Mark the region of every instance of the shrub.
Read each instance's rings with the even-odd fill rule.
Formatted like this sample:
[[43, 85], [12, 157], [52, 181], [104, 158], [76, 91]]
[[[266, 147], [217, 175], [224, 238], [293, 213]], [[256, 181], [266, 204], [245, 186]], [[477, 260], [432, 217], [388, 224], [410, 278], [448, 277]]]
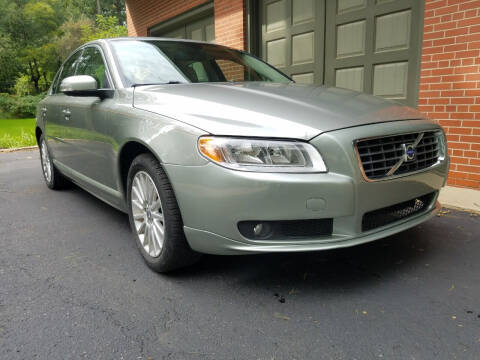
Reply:
[[42, 99], [44, 95], [39, 95], [15, 96], [7, 94], [0, 94], [0, 113], [7, 114], [11, 116], [24, 118], [25, 117], [35, 117], [37, 104]]

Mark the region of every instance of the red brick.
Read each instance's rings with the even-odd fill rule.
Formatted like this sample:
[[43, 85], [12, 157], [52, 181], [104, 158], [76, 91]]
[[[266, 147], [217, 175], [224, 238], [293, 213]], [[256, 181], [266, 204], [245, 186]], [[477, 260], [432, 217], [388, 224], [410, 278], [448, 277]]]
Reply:
[[[439, 8], [435, 10], [435, 16], [443, 15], [446, 14], [450, 14], [457, 11], [458, 10], [458, 6], [457, 5], [454, 5], [450, 6]], [[449, 21], [450, 19], [448, 18], [446, 19], [442, 19], [442, 21]]]
[[473, 73], [477, 73], [479, 68], [478, 66], [466, 66], [464, 67], [456, 67], [455, 70], [455, 74], [460, 74]]
[[476, 42], [471, 42], [468, 44], [468, 48], [469, 50], [476, 49], [480, 49], [480, 41], [474, 41]]
[[478, 19], [476, 18], [471, 18], [469, 19], [459, 20], [458, 23], [458, 27], [470, 26], [474, 25], [478, 25]]
[[449, 133], [452, 134], [456, 134], [471, 135], [472, 133], [472, 129], [468, 128], [460, 127], [453, 127], [449, 128]]
[[459, 113], [451, 114], [457, 119], [474, 119], [474, 114], [472, 113], [463, 113], [457, 112]]
[[448, 142], [448, 147], [454, 149], [470, 149], [470, 144], [465, 143], [461, 142], [455, 142], [451, 141], [453, 142]]
[[468, 51], [464, 51], [456, 52], [455, 55], [456, 58], [476, 57], [479, 55], [479, 51], [477, 50], [470, 50]]
[[469, 160], [468, 158], [458, 157], [451, 157], [450, 161], [456, 164], [463, 164], [467, 165], [469, 164]]
[[445, 33], [446, 38], [447, 37], [452, 37], [462, 35], [467, 35], [469, 32], [469, 28], [454, 28], [456, 29], [448, 30]]
[[476, 88], [476, 83], [474, 82], [460, 82], [458, 83], [454, 83], [453, 86], [454, 89], [469, 89]]
[[465, 92], [465, 96], [480, 96], [480, 90], [466, 90]]
[[474, 104], [475, 100], [473, 97], [458, 97], [456, 98], [452, 98], [450, 99], [452, 104]]
[[455, 185], [458, 186], [473, 188], [478, 188], [479, 184], [479, 182], [478, 181], [463, 179], [458, 179], [455, 181]]
[[442, 97], [459, 97], [464, 96], [464, 90], [452, 90], [450, 91], [442, 91], [441, 94]]
[[467, 178], [473, 180], [475, 180], [480, 181], [480, 174], [468, 174]]
[[461, 165], [458, 165], [457, 168], [457, 170], [464, 172], [471, 173], [480, 173], [480, 166]]
[[[455, 58], [455, 54], [453, 53], [442, 53], [438, 54], [435, 54], [431, 56], [431, 60], [434, 61], [443, 60], [447, 60]], [[422, 65], [423, 67], [423, 62]]]
[[425, 11], [435, 9], [446, 6], [447, 3], [446, 0], [436, 0], [438, 1], [434, 1], [426, 2], [425, 5]]
[[452, 88], [452, 85], [449, 83], [439, 83], [437, 84], [435, 83], [430, 85], [430, 90], [448, 90]]
[[[457, 26], [457, 22], [456, 21], [452, 21], [452, 22], [441, 23], [434, 25], [434, 30], [436, 31], [447, 30], [455, 28]], [[463, 22], [467, 20], [465, 20], [459, 20], [459, 22]], [[468, 26], [466, 25], [465, 25], [463, 26]]]
[[480, 121], [474, 121], [476, 120], [468, 121], [465, 120], [462, 122], [462, 126], [469, 127], [473, 128], [478, 127], [480, 128]]
[[480, 79], [480, 73], [475, 73], [477, 74], [467, 74], [465, 78], [466, 81], [479, 81]]
[[480, 143], [480, 136], [470, 135], [464, 135], [466, 136], [461, 136], [461, 140], [462, 142], [471, 143]]
[[462, 125], [462, 121], [458, 120], [439, 120], [439, 124], [442, 126], [460, 126]]
[[476, 8], [480, 8], [480, 1], [478, 0], [476, 1], [463, 1], [459, 6], [459, 10], [462, 10], [460, 11]]
[[444, 82], [460, 82], [465, 80], [465, 75], [451, 75], [449, 76], [442, 76], [441, 81]]
[[449, 45], [444, 47], [444, 52], [451, 52], [467, 50], [467, 44], [456, 44], [454, 45]]

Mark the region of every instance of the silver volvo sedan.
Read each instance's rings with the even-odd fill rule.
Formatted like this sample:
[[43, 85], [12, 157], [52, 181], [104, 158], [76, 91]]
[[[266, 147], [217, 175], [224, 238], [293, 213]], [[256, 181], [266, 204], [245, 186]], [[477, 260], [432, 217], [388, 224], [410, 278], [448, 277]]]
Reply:
[[128, 213], [135, 240], [146, 263], [155, 271], [165, 272], [194, 263], [202, 253], [227, 255], [272, 252], [312, 251], [352, 246], [388, 236], [426, 221], [439, 210], [437, 197], [446, 180], [449, 166], [445, 136], [441, 128], [413, 109], [396, 102], [345, 89], [300, 85], [268, 64], [244, 52], [208, 43], [152, 38], [119, 38], [88, 43], [74, 52], [59, 70], [48, 94], [38, 107], [36, 132], [44, 177], [48, 188], [59, 189], [71, 181], [120, 210]]

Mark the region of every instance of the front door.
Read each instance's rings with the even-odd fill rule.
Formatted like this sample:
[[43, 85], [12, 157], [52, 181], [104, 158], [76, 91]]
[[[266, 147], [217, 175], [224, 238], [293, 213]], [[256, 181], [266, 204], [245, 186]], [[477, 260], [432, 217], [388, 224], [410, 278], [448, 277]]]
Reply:
[[45, 122], [45, 133], [48, 145], [53, 155], [54, 160], [59, 162], [64, 165], [71, 166], [71, 154], [70, 147], [67, 141], [69, 136], [67, 129], [69, 125], [69, 114], [65, 112], [68, 109], [71, 99], [59, 91], [62, 80], [67, 77], [75, 75], [76, 69], [82, 50], [79, 50], [70, 57], [63, 65], [55, 80], [50, 93], [42, 103], [41, 111]]
[[[70, 156], [67, 166], [92, 180], [111, 188], [117, 187], [113, 175], [113, 142], [110, 136], [111, 132], [108, 115], [113, 103], [112, 99], [101, 99], [97, 97], [65, 96], [69, 99], [63, 110], [65, 116], [66, 131], [68, 135], [66, 141], [69, 146]], [[96, 79], [98, 89], [112, 89], [112, 83], [100, 46], [93, 45], [85, 48], [78, 62], [76, 75], [89, 75]]]

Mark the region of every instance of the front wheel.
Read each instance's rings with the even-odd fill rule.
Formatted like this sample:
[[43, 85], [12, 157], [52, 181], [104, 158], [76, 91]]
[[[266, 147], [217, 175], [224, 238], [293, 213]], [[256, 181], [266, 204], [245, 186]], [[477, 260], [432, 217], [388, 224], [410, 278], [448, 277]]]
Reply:
[[171, 185], [163, 169], [157, 160], [151, 154], [143, 154], [135, 158], [129, 170], [127, 185], [127, 196], [130, 224], [138, 247], [147, 265], [156, 272], [168, 272], [191, 264], [198, 260], [201, 255], [191, 250], [186, 240], [183, 229], [183, 223], [178, 205]]

